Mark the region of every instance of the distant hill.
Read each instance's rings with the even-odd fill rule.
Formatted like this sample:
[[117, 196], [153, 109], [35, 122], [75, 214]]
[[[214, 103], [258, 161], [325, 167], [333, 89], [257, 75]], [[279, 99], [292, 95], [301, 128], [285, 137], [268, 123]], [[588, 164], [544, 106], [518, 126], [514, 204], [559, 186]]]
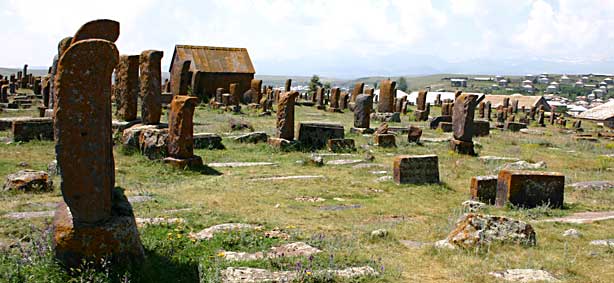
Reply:
[[[4, 68], [0, 67], [0, 75], [5, 76], [10, 76], [10, 74], [15, 74], [19, 71], [22, 71], [22, 69], [12, 68]], [[48, 69], [41, 69], [43, 68], [34, 69], [28, 68], [28, 73], [31, 73], [35, 75], [33, 76], [42, 76], [47, 74], [48, 73]]]

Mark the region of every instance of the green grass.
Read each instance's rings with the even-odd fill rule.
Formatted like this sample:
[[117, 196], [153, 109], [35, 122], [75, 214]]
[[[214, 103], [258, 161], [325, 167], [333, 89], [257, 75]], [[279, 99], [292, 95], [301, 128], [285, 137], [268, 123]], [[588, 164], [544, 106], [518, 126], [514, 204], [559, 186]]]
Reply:
[[[495, 174], [502, 162], [483, 162], [474, 157], [459, 155], [450, 151], [445, 143], [408, 144], [401, 135], [397, 137], [398, 148], [388, 149], [373, 147], [371, 138], [352, 134], [345, 136], [355, 139], [358, 150], [351, 156], [324, 157], [326, 159], [361, 159], [370, 150], [375, 157], [372, 162], [386, 167], [357, 169], [350, 166], [314, 166], [296, 161], [306, 160], [311, 153], [297, 151], [283, 152], [262, 144], [239, 144], [232, 141], [228, 122], [230, 118], [247, 120], [258, 131], [274, 134], [275, 117], [258, 117], [257, 113], [246, 110], [244, 115], [239, 116], [199, 107], [195, 115], [195, 132], [213, 132], [224, 136], [225, 150], [195, 150], [205, 162], [256, 161], [275, 162], [276, 166], [264, 167], [222, 168], [205, 171], [176, 170], [137, 154], [125, 154], [117, 147], [115, 151], [116, 185], [124, 189], [127, 195], [150, 195], [154, 201], [133, 204], [136, 217], [182, 217], [186, 224], [151, 226], [139, 229], [148, 258], [142, 266], [119, 270], [109, 268], [101, 270], [86, 269], [70, 275], [55, 263], [48, 245], [48, 219], [14, 220], [0, 217], [0, 241], [7, 243], [21, 241], [25, 247], [11, 249], [0, 256], [0, 282], [125, 282], [196, 282], [199, 276], [214, 282], [219, 271], [229, 266], [248, 266], [279, 270], [295, 270], [298, 263], [303, 268], [310, 265], [315, 269], [368, 265], [383, 271], [381, 276], [363, 279], [364, 282], [497, 282], [487, 273], [510, 268], [537, 268], [547, 270], [566, 282], [607, 282], [614, 277], [614, 251], [589, 245], [590, 240], [612, 238], [614, 227], [612, 220], [590, 224], [532, 223], [537, 233], [537, 246], [496, 245], [477, 251], [445, 251], [427, 247], [412, 249], [404, 247], [398, 240], [432, 242], [444, 238], [462, 212], [461, 203], [469, 197], [469, 185], [471, 176]], [[600, 156], [612, 152], [611, 142], [586, 143], [573, 141], [571, 134], [560, 134], [557, 128], [547, 127], [545, 135], [537, 136], [493, 130], [491, 136], [473, 139], [479, 144], [479, 154], [522, 158], [530, 162], [546, 161], [549, 170], [565, 173], [567, 183], [594, 180], [612, 180], [613, 159]], [[581, 211], [614, 210], [614, 191], [590, 192], [566, 189], [564, 209], [535, 208], [523, 209], [486, 207], [485, 213], [510, 216], [525, 221], [562, 216]], [[386, 170], [391, 174], [392, 159], [398, 154], [438, 154], [441, 185], [396, 185], [391, 181], [375, 182], [380, 175], [373, 175], [369, 171]], [[25, 161], [29, 168], [43, 170], [54, 157], [53, 142], [0, 143], [0, 177], [22, 169], [18, 164]], [[266, 250], [273, 246], [301, 240], [325, 251], [311, 259], [303, 258], [264, 260], [240, 263], [223, 262], [218, 255], [220, 250], [253, 252]], [[50, 210], [48, 203], [60, 202], [59, 179], [55, 177], [56, 191], [43, 194], [0, 193], [0, 215], [10, 212]], [[289, 240], [263, 238], [263, 231], [221, 234], [209, 241], [192, 241], [186, 235], [218, 223], [243, 222], [263, 225], [265, 230], [277, 227], [292, 235]], [[329, 113], [306, 107], [296, 107], [296, 130], [300, 121], [324, 121], [342, 123], [347, 132], [352, 125], [352, 113]], [[292, 180], [261, 182], [249, 180], [253, 178], [288, 175], [325, 175], [324, 179]], [[562, 232], [570, 228], [576, 228], [584, 235], [578, 239], [561, 237]], [[301, 196], [318, 196], [327, 200], [319, 203], [298, 202], [293, 199]], [[370, 231], [382, 228], [389, 230], [388, 238], [370, 239]], [[334, 205], [359, 205], [352, 209], [333, 211], [319, 208]], [[423, 137], [443, 137], [448, 135], [425, 127]], [[409, 118], [403, 115], [401, 123], [392, 123], [396, 126], [411, 124], [425, 126], [427, 122], [408, 122]], [[326, 278], [305, 278], [305, 282], [328, 282]], [[587, 131], [594, 130], [594, 124], [583, 122]], [[172, 213], [168, 210], [190, 208]], [[10, 115], [0, 112], [0, 118]], [[34, 111], [20, 113], [34, 115]]]

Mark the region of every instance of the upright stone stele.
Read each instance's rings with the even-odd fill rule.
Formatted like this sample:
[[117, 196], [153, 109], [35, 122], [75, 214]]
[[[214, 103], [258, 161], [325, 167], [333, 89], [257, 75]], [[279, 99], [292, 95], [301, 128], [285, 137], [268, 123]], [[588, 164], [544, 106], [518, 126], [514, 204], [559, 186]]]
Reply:
[[372, 111], [373, 105], [373, 96], [365, 94], [359, 94], [355, 101], [354, 118], [354, 127], [360, 129], [370, 129], [370, 116]]
[[173, 97], [169, 114], [169, 126], [168, 149], [169, 157], [165, 158], [164, 162], [179, 168], [192, 168], [202, 166], [203, 163], [201, 157], [194, 155], [193, 151], [194, 147], [193, 130], [193, 118], [194, 110], [198, 103], [198, 98], [190, 96], [181, 96], [177, 95]]
[[78, 267], [84, 261], [99, 263], [102, 258], [109, 258], [119, 263], [139, 261], [144, 255], [131, 206], [121, 191], [114, 189], [114, 166], [111, 121], [111, 75], [118, 61], [119, 55], [114, 43], [100, 39], [79, 40], [71, 45], [58, 62], [56, 82], [55, 127], [57, 162], [61, 170], [61, 188], [64, 201], [57, 208], [53, 222], [53, 244], [56, 256], [67, 268]]
[[427, 109], [426, 105], [427, 91], [425, 90], [421, 90], [418, 94], [416, 102], [417, 108], [417, 109], [414, 114], [415, 116], [415, 120], [418, 121], [427, 121], [428, 119], [429, 113], [429, 109]]
[[297, 91], [291, 91], [289, 92], [285, 92], [280, 95], [277, 107], [277, 138], [292, 141], [294, 140], [294, 111], [295, 101], [299, 94]]
[[115, 98], [117, 107], [116, 114], [119, 119], [126, 121], [132, 121], [137, 119], [138, 105], [137, 107], [139, 91], [139, 55], [121, 55], [116, 69], [116, 73], [118, 85], [115, 86], [116, 90], [116, 96]]
[[380, 91], [378, 105], [378, 112], [383, 113], [387, 113], [394, 112], [394, 102], [396, 91], [396, 82], [389, 80], [382, 80], [380, 84]]
[[457, 96], [454, 103], [452, 120], [453, 128], [453, 138], [450, 142], [451, 149], [459, 153], [464, 154], [475, 155], [472, 139], [474, 135], [474, 126], [473, 124], [475, 109], [479, 103], [483, 100], [485, 96], [478, 97], [478, 95], [465, 93]]
[[161, 97], [161, 60], [163, 56], [163, 51], [147, 50], [141, 53], [140, 58], [140, 80], [141, 110], [141, 118], [143, 124], [152, 125], [159, 124], [162, 112]]

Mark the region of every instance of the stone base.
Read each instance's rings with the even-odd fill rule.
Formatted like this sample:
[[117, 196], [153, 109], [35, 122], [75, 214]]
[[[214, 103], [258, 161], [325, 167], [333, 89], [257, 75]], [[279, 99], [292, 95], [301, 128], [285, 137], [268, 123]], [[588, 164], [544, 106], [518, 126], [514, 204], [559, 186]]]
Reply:
[[320, 149], [325, 148], [329, 139], [344, 139], [344, 129], [342, 125], [334, 123], [310, 122], [299, 122], [298, 140], [303, 147], [314, 149]]
[[350, 133], [361, 134], [373, 134], [375, 130], [371, 128], [350, 128]]
[[463, 154], [472, 155], [476, 155], [475, 151], [474, 150], [474, 146], [473, 142], [467, 142], [454, 139], [453, 139], [451, 140], [450, 141], [450, 149], [458, 153]]
[[474, 128], [475, 134], [474, 134], [476, 137], [489, 136], [490, 130], [490, 124], [488, 121], [482, 120], [477, 120], [475, 121], [474, 122]]
[[452, 122], [452, 117], [450, 116], [439, 116], [434, 118], [430, 121], [429, 126], [432, 129], [436, 129], [438, 128], [440, 123], [443, 122]]
[[375, 121], [386, 122], [401, 122], [400, 116], [400, 112], [389, 112], [381, 113], [377, 112], [379, 113], [371, 113], [371, 117], [370, 118]]
[[425, 110], [415, 110], [414, 114], [416, 122], [417, 121], [427, 121], [428, 119], [429, 111]]
[[333, 107], [329, 108], [328, 107], [327, 112], [336, 113], [343, 113], [343, 111], [339, 108], [331, 108]]
[[376, 146], [385, 147], [396, 147], [396, 139], [394, 134], [378, 134], [374, 135], [374, 143]]
[[18, 141], [26, 142], [32, 140], [53, 140], [54, 136], [53, 127], [53, 119], [49, 118], [31, 118], [29, 119], [23, 119], [14, 120], [12, 124], [12, 129], [13, 141], [20, 142]]
[[181, 169], [188, 168], [196, 168], [202, 166], [203, 164], [202, 158], [199, 156], [193, 156], [191, 157], [186, 159], [182, 159], [171, 157], [167, 157], [163, 159], [164, 163], [169, 164], [174, 167], [177, 168]]
[[103, 258], [108, 259], [111, 263], [123, 265], [142, 261], [144, 257], [144, 251], [140, 239], [132, 209], [125, 196], [121, 195], [122, 199], [115, 200], [111, 218], [101, 224], [81, 224], [75, 225], [70, 210], [64, 202], [60, 203], [55, 213], [53, 224], [53, 246], [56, 258], [67, 268], [78, 268], [85, 261], [98, 266]]
[[225, 149], [225, 147], [222, 143], [222, 139], [219, 135], [212, 133], [197, 133], [193, 135], [194, 147], [196, 149]]
[[275, 148], [282, 149], [286, 148], [291, 145], [291, 141], [285, 139], [279, 138], [269, 137], [267, 141], [267, 143], [271, 146]]
[[317, 104], [316, 109], [321, 110], [325, 110], [326, 108], [326, 107], [322, 105], [318, 105]]
[[440, 122], [438, 126], [438, 129], [440, 129], [444, 132], [452, 132], [453, 130], [453, 124], [450, 122]]

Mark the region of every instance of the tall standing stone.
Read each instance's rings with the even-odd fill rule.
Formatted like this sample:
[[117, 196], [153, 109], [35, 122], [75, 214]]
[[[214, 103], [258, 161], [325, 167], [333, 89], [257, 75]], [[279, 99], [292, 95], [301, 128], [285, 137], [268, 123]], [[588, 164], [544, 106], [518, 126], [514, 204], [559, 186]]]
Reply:
[[316, 91], [316, 105], [317, 109], [321, 109], [319, 110], [325, 109], [324, 101], [325, 97], [325, 89], [322, 87], [318, 87]]
[[396, 82], [389, 80], [382, 80], [380, 84], [380, 91], [378, 105], [378, 112], [383, 113], [394, 112], [394, 101], [396, 94]]
[[484, 96], [479, 97], [477, 94], [461, 94], [455, 99], [452, 119], [453, 127], [453, 138], [450, 142], [451, 148], [457, 152], [463, 154], [475, 155], [472, 139], [474, 135], [474, 126], [473, 124], [475, 109], [480, 102], [484, 99]]
[[98, 262], [104, 257], [119, 262], [137, 261], [143, 258], [144, 254], [130, 203], [120, 191], [114, 191], [114, 166], [111, 121], [111, 77], [119, 55], [115, 45], [110, 41], [98, 39], [80, 40], [69, 47], [58, 61], [56, 79], [55, 127], [56, 149], [58, 165], [61, 169], [61, 188], [64, 201], [57, 208], [53, 223], [53, 243], [56, 258], [69, 268], [77, 267], [85, 261]]
[[479, 115], [479, 118], [483, 119], [484, 117], [485, 119], [485, 104], [484, 102], [480, 102], [479, 105], [478, 111]]
[[277, 107], [277, 138], [283, 139], [291, 141], [294, 140], [294, 111], [295, 101], [299, 94], [297, 91], [293, 91], [289, 92], [285, 92], [280, 95]]
[[8, 101], [8, 97], [9, 85], [7, 84], [5, 85], [1, 85], [0, 88], [0, 102], [3, 103], [7, 103]]
[[503, 98], [503, 102], [502, 104], [504, 109], [507, 110], [510, 105], [510, 99], [509, 97], [505, 97]]
[[488, 121], [491, 121], [492, 107], [492, 105], [490, 101], [487, 101], [486, 104], [486, 117]]
[[372, 111], [373, 105], [373, 95], [361, 94], [356, 98], [355, 104], [354, 115], [354, 128], [363, 128], [367, 129], [370, 128], [370, 116]]
[[49, 108], [53, 108], [56, 94], [55, 87], [55, 82], [57, 71], [57, 66], [59, 59], [62, 55], [68, 48], [73, 38], [71, 37], [64, 37], [58, 44], [58, 54], [55, 55], [53, 61], [50, 74], [50, 85], [49, 104]]
[[[183, 62], [181, 72], [178, 73], [179, 78], [174, 80], [180, 84], [175, 88], [175, 92], [173, 92], [173, 95], [179, 95], [183, 96], [188, 95], [188, 90], [192, 81], [192, 77], [193, 73], [190, 71], [191, 61], [187, 60]], [[171, 85], [171, 89], [172, 91], [172, 87]]]
[[415, 112], [415, 117], [416, 121], [424, 121], [428, 120], [429, 111], [426, 106], [427, 93], [428, 92], [424, 90], [420, 90], [418, 94], [416, 102], [417, 108]]
[[513, 113], [517, 113], [519, 108], [519, 106], [518, 108], [519, 103], [518, 99], [514, 99], [512, 102], [512, 111]]
[[159, 124], [162, 112], [161, 97], [161, 60], [164, 52], [155, 50], [146, 50], [141, 53], [140, 58], [140, 80], [141, 110], [142, 124]]
[[330, 96], [330, 106], [329, 111], [332, 112], [338, 112], [339, 110], [339, 101], [341, 93], [340, 89], [338, 87], [334, 87], [331, 89]]
[[231, 83], [229, 86], [229, 91], [231, 98], [232, 101], [231, 102], [232, 105], [239, 106], [240, 102], [239, 85], [238, 83]]
[[138, 106], [137, 108], [139, 89], [139, 65], [140, 55], [123, 55], [119, 57], [119, 62], [116, 68], [116, 78], [117, 84], [115, 87], [116, 95], [115, 99], [117, 107], [116, 114], [119, 118], [125, 121], [132, 121], [137, 119]]
[[120, 33], [120, 26], [119, 22], [111, 20], [105, 19], [100, 19], [98, 20], [91, 21], [81, 26], [81, 27], [73, 37], [71, 43], [71, 45], [79, 41], [90, 39], [101, 39], [106, 40], [111, 42], [115, 42], [118, 38]]
[[285, 83], [285, 87], [284, 88], [285, 92], [290, 92], [291, 89], [292, 79], [287, 79]]
[[194, 110], [198, 103], [198, 98], [190, 96], [181, 96], [177, 95], [172, 98], [169, 116], [168, 157], [164, 159], [164, 163], [169, 163], [176, 167], [182, 168], [199, 166], [203, 164], [202, 160], [199, 156], [195, 156], [193, 152], [194, 147], [193, 130], [193, 118]]

